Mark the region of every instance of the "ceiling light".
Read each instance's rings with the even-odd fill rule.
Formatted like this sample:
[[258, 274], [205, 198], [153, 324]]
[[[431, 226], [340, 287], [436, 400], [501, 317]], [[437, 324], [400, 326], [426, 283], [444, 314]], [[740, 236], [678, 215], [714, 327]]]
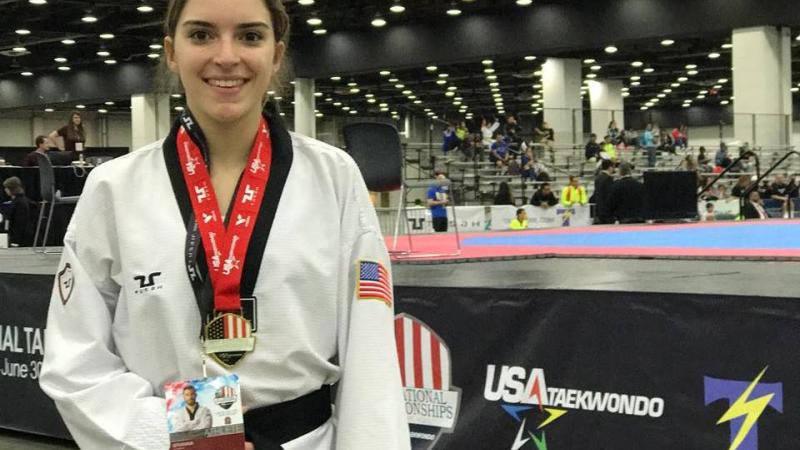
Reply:
[[80, 19], [86, 23], [94, 23], [98, 21], [98, 20], [95, 16], [90, 13], [88, 13]]
[[657, 98], [661, 99], [666, 97], [666, 94], [665, 94], [661, 93], [663, 94], [659, 94], [658, 93]]
[[516, 4], [520, 6], [528, 6], [532, 4], [532, 0], [516, 0]]
[[107, 40], [112, 39], [116, 36], [115, 35], [111, 33], [104, 33], [99, 35], [100, 38], [103, 39]]
[[700, 94], [695, 98], [700, 99], [705, 99], [706, 97], [705, 95], [701, 94]]
[[587, 59], [583, 60], [583, 63], [586, 64], [592, 64], [596, 62], [596, 61], [597, 60], [589, 58], [591, 59]]
[[323, 35], [327, 33], [327, 29], [323, 28], [317, 28], [312, 31], [314, 35]]
[[42, 5], [47, 3], [47, 0], [29, 0], [29, 3], [35, 5]]
[[713, 88], [718, 90], [723, 88], [723, 86], [721, 85], [714, 85]]
[[44, 111], [47, 112], [54, 112], [54, 109], [52, 108], [45, 108]]
[[526, 61], [533, 61], [537, 59], [537, 58], [538, 57], [529, 55], [530, 56], [525, 56], [524, 59]]
[[718, 80], [718, 83], [723, 84], [727, 83], [730, 80], [723, 78]]
[[389, 8], [391, 12], [396, 13], [401, 13], [405, 11], [406, 9], [403, 5], [398, 2], [400, 1], [395, 1], [395, 3]]
[[115, 105], [115, 102], [111, 101], [106, 101], [104, 104], [108, 106], [111, 106]]
[[486, 77], [487, 80], [492, 81], [496, 80], [497, 78], [497, 76], [495, 75], [490, 75]]
[[646, 68], [642, 71], [645, 73], [652, 73], [656, 70], [653, 68]]
[[724, 100], [719, 103], [722, 105], [728, 105], [730, 102], [728, 100]]
[[391, 72], [387, 70], [384, 70], [379, 72], [379, 75], [383, 76], [387, 76], [391, 75]]
[[21, 46], [17, 46], [12, 48], [12, 51], [18, 53], [23, 53], [27, 52], [27, 48]]
[[638, 81], [642, 78], [639, 76], [632, 76], [631, 75], [630, 80], [634, 81]]
[[665, 39], [661, 41], [661, 45], [664, 46], [670, 46], [674, 44], [675, 42], [674, 40], [670, 39]]
[[800, 88], [796, 87], [792, 87], [790, 90], [792, 92], [800, 92]]
[[596, 78], [597, 76], [596, 74], [592, 73], [588, 74], [587, 73], [587, 78], [592, 79]]
[[349, 91], [350, 93], [355, 94], [360, 92], [360, 89], [358, 88], [351, 88]]
[[33, 73], [29, 71], [24, 71], [26, 72], [21, 72], [21, 74], [20, 75], [28, 77], [33, 76]]
[[453, 16], [457, 16], [461, 14], [462, 12], [458, 7], [456, 3], [454, 1], [446, 12], [448, 15]]
[[66, 66], [60, 66], [59, 65], [58, 70], [63, 71], [70, 71], [71, 69], [70, 67]]
[[676, 88], [681, 86], [681, 84], [679, 83], [673, 83], [669, 86]]
[[99, 109], [98, 108], [98, 113], [104, 114], [109, 112], [108, 111], [107, 109], [101, 109], [103, 108]]
[[639, 86], [641, 83], [638, 81], [634, 81], [630, 83], [632, 87], [633, 86]]
[[387, 25], [387, 21], [379, 14], [376, 14], [374, 18], [372, 19], [371, 24], [374, 27], [378, 28], [383, 27]]
[[73, 45], [77, 42], [75, 40], [71, 39], [65, 39], [61, 41], [62, 44], [67, 45]]
[[184, 107], [180, 106], [177, 106], [173, 108], [175, 109], [173, 110], [178, 111], [184, 111]]
[[[97, 56], [106, 57], [110, 56], [110, 52], [103, 50], [96, 52]], [[56, 61], [59, 62], [63, 62], [61, 61]]]
[[333, 81], [340, 81], [341, 79], [341, 77], [339, 76], [334, 76], [330, 77], [330, 80]]
[[358, 84], [356, 82], [352, 81], [347, 84], [348, 87], [356, 87]]
[[697, 65], [693, 64], [689, 64], [685, 66], [685, 68], [690, 70], [692, 69], [696, 69], [697, 67]]
[[720, 57], [721, 56], [720, 53], [714, 52], [713, 52], [708, 55], [709, 60], [710, 59], [716, 59]]
[[[182, 98], [182, 95], [180, 94], [172, 94], [171, 97], [174, 98]], [[270, 91], [269, 90], [268, 95], [274, 95], [275, 93], [274, 91]]]
[[438, 70], [438, 67], [434, 65], [433, 65], [425, 67], [427, 68], [425, 69], [430, 72], [434, 72]]
[[688, 75], [693, 76], [698, 74], [699, 72], [696, 70], [691, 70], [687, 72]]
[[113, 59], [108, 59], [104, 61], [105, 64], [112, 65], [117, 64], [117, 61]]
[[54, 58], [54, 61], [58, 63], [65, 63], [67, 62], [67, 58], [61, 57], [58, 57]]
[[606, 53], [613, 54], [617, 52], [618, 50], [618, 48], [612, 45], [610, 46], [608, 46], [604, 49]]
[[30, 30], [26, 29], [19, 29], [15, 30], [15, 33], [19, 35], [27, 35], [31, 34]]
[[80, 104], [76, 105], [76, 108], [79, 109], [85, 109], [86, 107], [86, 106], [82, 104]]
[[442, 73], [437, 76], [440, 78], [448, 78], [449, 76], [449, 74], [447, 73]]
[[679, 77], [678, 80], [680, 82], [684, 82], [688, 81], [688, 78], [686, 77]]
[[443, 85], [447, 83], [447, 81], [443, 79], [439, 79], [441, 80], [437, 80], [436, 83], [438, 85]]
[[149, 48], [153, 50], [158, 50], [162, 49], [163, 46], [161, 44], [157, 43], [154, 43], [149, 45]]
[[597, 71], [601, 70], [602, 67], [598, 65], [594, 65], [590, 67], [590, 70], [595, 71]]
[[482, 61], [482, 64], [486, 66], [491, 66], [493, 63], [494, 62], [490, 59], [486, 59]]
[[396, 84], [394, 87], [397, 89], [404, 89], [405, 87], [405, 85], [403, 84]]
[[635, 61], [631, 63], [631, 66], [635, 67], [639, 67], [643, 66], [643, 62], [639, 61]]
[[491, 68], [486, 68], [485, 70], [484, 68], [484, 73], [488, 74], [492, 74], [495, 73], [495, 69]]
[[306, 21], [308, 25], [313, 26], [318, 26], [322, 24], [322, 20], [320, 18], [316, 17], [311, 17], [306, 20]]
[[620, 95], [623, 97], [629, 97], [630, 95], [630, 93], [628, 92], [624, 92]]
[[299, 4], [303, 6], [309, 6], [314, 4], [316, 2], [313, 0], [299, 0], [298, 3]]
[[156, 59], [160, 58], [160, 54], [156, 53], [151, 53], [146, 56], [151, 59]]

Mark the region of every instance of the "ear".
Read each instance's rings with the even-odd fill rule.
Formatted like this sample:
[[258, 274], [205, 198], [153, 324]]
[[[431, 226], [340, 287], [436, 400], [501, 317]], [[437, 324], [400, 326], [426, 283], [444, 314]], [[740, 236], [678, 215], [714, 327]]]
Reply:
[[281, 69], [286, 51], [286, 46], [285, 42], [281, 41], [275, 44], [275, 50], [273, 60], [273, 72], [276, 73]]
[[175, 60], [174, 50], [174, 38], [167, 36], [164, 40], [163, 46], [166, 59], [166, 63], [169, 69], [174, 73], [178, 73], [178, 69], [177, 64]]

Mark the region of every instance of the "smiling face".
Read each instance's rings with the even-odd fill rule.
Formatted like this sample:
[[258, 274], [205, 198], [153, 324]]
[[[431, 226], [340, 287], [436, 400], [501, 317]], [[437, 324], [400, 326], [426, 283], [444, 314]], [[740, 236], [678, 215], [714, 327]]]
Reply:
[[169, 69], [179, 76], [185, 90], [187, 103], [190, 109], [201, 123], [209, 121], [227, 123], [260, 114], [262, 107], [262, 100], [275, 74], [280, 68], [285, 50], [285, 43], [275, 41], [272, 18], [264, 0], [189, 0], [180, 14], [174, 37], [166, 37], [164, 46]]
[[196, 402], [197, 394], [194, 388], [186, 387], [188, 388], [184, 388], [183, 393], [183, 397], [185, 402], [188, 406], [192, 407], [194, 406]]
[[78, 126], [81, 124], [81, 116], [78, 114], [73, 114], [71, 117], [71, 121], [73, 125], [77, 127]]

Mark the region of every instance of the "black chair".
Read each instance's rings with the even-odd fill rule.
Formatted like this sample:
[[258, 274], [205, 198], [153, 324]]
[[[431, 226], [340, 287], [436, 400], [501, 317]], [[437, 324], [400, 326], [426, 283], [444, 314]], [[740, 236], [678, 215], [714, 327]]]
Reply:
[[[47, 253], [61, 253], [47, 251], [46, 246], [55, 206], [58, 204], [76, 204], [80, 196], [74, 196], [62, 197], [55, 187], [55, 176], [50, 157], [36, 152], [36, 156], [38, 164], [41, 201], [39, 209], [39, 214], [35, 233], [33, 243], [34, 252]], [[43, 218], [48, 204], [47, 220], [40, 248], [36, 249]]]
[[[351, 155], [357, 164], [365, 181], [368, 190], [375, 192], [401, 191], [394, 228], [393, 245], [390, 251], [393, 255], [410, 257], [449, 256], [460, 254], [460, 241], [454, 207], [452, 208], [455, 225], [455, 232], [457, 252], [448, 254], [413, 254], [413, 243], [408, 225], [408, 216], [406, 208], [407, 193], [410, 188], [426, 188], [430, 186], [430, 181], [410, 183], [403, 179], [403, 149], [398, 131], [393, 125], [382, 123], [365, 122], [346, 125], [343, 129], [343, 133], [347, 152]], [[397, 245], [401, 216], [404, 220], [409, 247], [409, 251], [398, 251]]]

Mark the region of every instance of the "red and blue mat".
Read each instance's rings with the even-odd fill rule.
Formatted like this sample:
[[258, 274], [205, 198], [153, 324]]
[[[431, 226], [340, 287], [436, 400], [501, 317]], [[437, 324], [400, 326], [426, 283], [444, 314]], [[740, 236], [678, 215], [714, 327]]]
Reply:
[[[734, 221], [660, 225], [627, 225], [540, 229], [534, 230], [476, 233], [464, 233], [460, 235], [461, 252], [457, 253], [455, 234], [412, 235], [413, 252], [407, 255], [396, 255], [392, 258], [397, 262], [478, 261], [550, 257], [601, 257], [605, 258], [624, 257], [628, 258], [703, 259], [786, 260], [800, 260], [800, 220], [768, 220], [739, 222]], [[408, 250], [408, 239], [402, 235], [398, 240], [397, 250]], [[387, 246], [392, 250], [393, 238], [386, 238]]]

